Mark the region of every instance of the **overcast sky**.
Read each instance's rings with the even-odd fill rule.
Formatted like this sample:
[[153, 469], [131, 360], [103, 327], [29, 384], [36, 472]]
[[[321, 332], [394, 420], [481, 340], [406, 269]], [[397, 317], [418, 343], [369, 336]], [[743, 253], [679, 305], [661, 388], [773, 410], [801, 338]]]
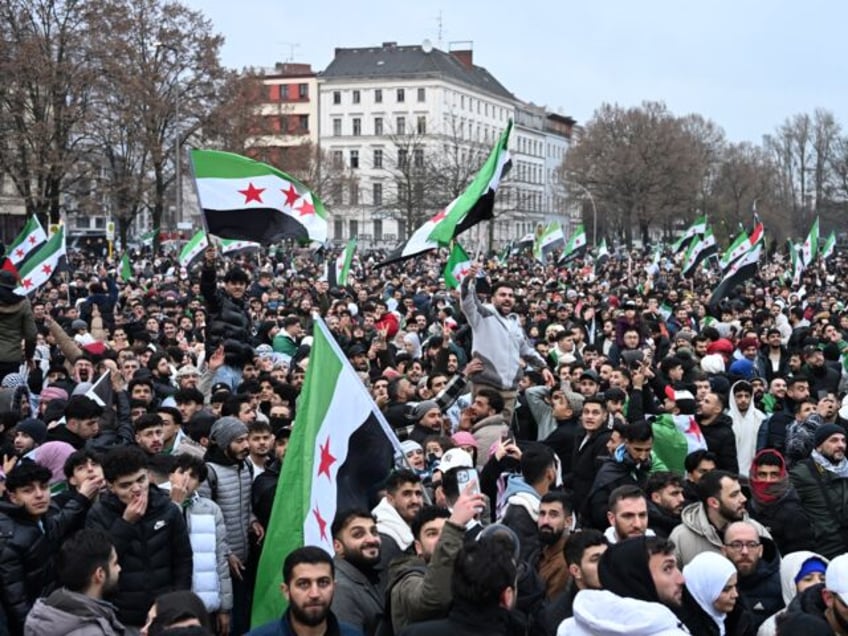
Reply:
[[809, 0], [801, 3], [784, 0], [712, 0], [705, 2], [670, 0], [583, 2], [560, 0], [508, 2], [469, 0], [438, 2], [431, 0], [287, 1], [275, 0], [184, 0], [188, 5], [203, 11], [226, 38], [222, 61], [230, 67], [269, 66], [281, 61], [292, 60], [309, 63], [320, 71], [332, 60], [334, 47], [376, 46], [387, 40], [408, 46], [428, 39], [439, 48], [439, 17], [441, 13], [441, 49], [454, 41], [473, 41], [475, 63], [485, 67], [517, 96], [586, 122], [602, 102], [614, 102], [628, 107], [644, 100], [663, 100], [675, 114], [699, 113], [723, 127], [731, 141], [759, 141], [790, 115], [823, 107], [833, 111], [838, 121], [848, 127], [848, 61], [845, 26], [848, 16], [848, 2]]

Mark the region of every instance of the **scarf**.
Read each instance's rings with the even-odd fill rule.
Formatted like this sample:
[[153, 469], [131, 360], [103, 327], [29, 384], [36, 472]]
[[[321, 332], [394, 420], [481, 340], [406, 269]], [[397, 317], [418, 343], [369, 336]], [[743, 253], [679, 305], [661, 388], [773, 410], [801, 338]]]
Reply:
[[835, 474], [841, 478], [848, 478], [848, 458], [843, 458], [839, 463], [835, 464], [829, 459], [824, 456], [817, 450], [813, 450], [811, 454], [812, 459], [826, 470]]
[[[749, 482], [755, 503], [765, 505], [771, 504], [781, 499], [788, 491], [791, 485], [785, 463], [782, 456], [778, 451], [770, 449], [764, 449], [756, 454], [750, 466], [749, 473]], [[782, 463], [780, 475], [780, 479], [774, 482], [770, 482], [756, 479], [755, 476], [760, 457], [764, 454], [775, 455], [781, 458]]]
[[716, 553], [710, 552], [702, 552], [690, 561], [683, 569], [683, 573], [686, 587], [693, 598], [704, 612], [708, 614], [718, 627], [720, 635], [724, 636], [725, 632], [724, 621], [726, 614], [717, 610], [714, 604], [719, 597], [728, 581], [736, 572], [735, 566], [726, 558]]

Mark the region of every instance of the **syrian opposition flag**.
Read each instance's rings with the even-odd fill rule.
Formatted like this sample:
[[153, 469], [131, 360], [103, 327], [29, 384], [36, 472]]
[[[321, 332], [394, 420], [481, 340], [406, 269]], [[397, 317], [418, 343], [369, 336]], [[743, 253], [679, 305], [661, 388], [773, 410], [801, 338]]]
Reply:
[[749, 251], [742, 257], [736, 260], [730, 267], [716, 288], [711, 296], [708, 304], [711, 308], [717, 306], [718, 302], [727, 296], [731, 290], [751, 278], [757, 273], [759, 266], [759, 262], [763, 248], [762, 242], [750, 247]]
[[729, 247], [725, 250], [720, 258], [719, 262], [721, 269], [725, 272], [737, 259], [743, 257], [750, 249], [752, 244], [748, 235], [743, 231], [736, 237]]
[[597, 254], [595, 263], [596, 267], [602, 267], [608, 261], [610, 257], [610, 253], [607, 246], [606, 240], [607, 239], [603, 238], [598, 248], [598, 252]]
[[814, 222], [807, 237], [801, 247], [800, 256], [801, 261], [804, 266], [807, 267], [814, 261], [818, 253], [819, 239], [819, 220], [817, 216]]
[[792, 285], [797, 287], [800, 283], [802, 274], [804, 270], [804, 266], [800, 258], [799, 249], [791, 239], [788, 242], [791, 267], [791, 272], [788, 272]]
[[832, 256], [835, 250], [836, 240], [835, 231], [831, 231], [826, 240], [821, 252], [820, 256], [822, 260], [826, 260]]
[[707, 224], [706, 215], [703, 215], [696, 218], [694, 222], [689, 227], [673, 245], [672, 250], [675, 254], [679, 253], [688, 247], [689, 243], [698, 236], [705, 233]]
[[62, 258], [66, 256], [65, 235], [65, 225], [60, 225], [58, 231], [29, 257], [19, 271], [20, 285], [14, 292], [20, 295], [26, 295], [36, 290], [42, 285], [49, 280], [58, 267]]
[[113, 401], [113, 390], [111, 378], [111, 371], [107, 370], [100, 377], [84, 395], [97, 403], [101, 408], [111, 408]]
[[121, 279], [124, 283], [128, 282], [132, 279], [133, 275], [133, 270], [130, 262], [129, 255], [126, 251], [122, 257], [120, 265], [120, 275]]
[[467, 273], [471, 264], [471, 259], [462, 247], [458, 242], [455, 242], [452, 248], [444, 270], [444, 277], [446, 286], [451, 289], [455, 289], [459, 287], [460, 283]]
[[6, 249], [5, 255], [14, 266], [18, 267], [27, 257], [31, 253], [42, 244], [47, 241], [47, 236], [36, 215], [31, 215], [24, 227], [12, 242]]
[[188, 269], [196, 259], [200, 257], [209, 245], [208, 238], [204, 230], [198, 230], [182, 249], [179, 256], [179, 262], [181, 267]]
[[400, 444], [366, 388], [338, 346], [323, 320], [316, 316], [311, 354], [286, 457], [279, 480], [258, 568], [252, 612], [253, 627], [279, 618], [284, 610], [284, 600], [280, 593], [281, 560], [294, 549], [306, 545], [318, 546], [333, 555], [332, 522], [337, 512], [355, 507], [368, 508], [369, 494], [373, 494], [391, 470], [396, 455], [401, 453]]
[[319, 198], [304, 185], [292, 177], [268, 165], [237, 154], [206, 150], [192, 150], [190, 154], [200, 203], [205, 219], [208, 232], [223, 238], [244, 240], [267, 244], [284, 239], [306, 240], [324, 242], [327, 238], [327, 214]]
[[652, 277], [658, 274], [660, 270], [661, 250], [660, 246], [657, 246], [654, 251], [653, 257], [651, 262], [644, 268], [649, 277]]
[[353, 259], [356, 250], [357, 242], [356, 238], [351, 238], [345, 247], [334, 262], [328, 263], [328, 272], [327, 279], [330, 287], [343, 287], [347, 285]]
[[682, 267], [682, 274], [687, 277], [694, 275], [698, 265], [711, 256], [717, 253], [717, 245], [711, 228], [708, 228], [705, 235], [692, 242], [687, 250]]
[[408, 240], [401, 244], [389, 253], [385, 260], [374, 266], [378, 268], [392, 263], [402, 261], [414, 256], [437, 249], [440, 245], [436, 242], [432, 241], [429, 237], [438, 224], [444, 221], [446, 214], [445, 210], [441, 210], [435, 215], [421, 226], [412, 234]]
[[222, 255], [231, 254], [235, 254], [241, 252], [261, 249], [261, 245], [256, 242], [237, 239], [228, 239], [212, 236], [213, 240], [217, 243]]
[[562, 255], [559, 260], [559, 263], [564, 263], [583, 254], [586, 248], [587, 242], [585, 230], [581, 223], [570, 237]]
[[548, 254], [558, 248], [562, 248], [565, 244], [565, 239], [561, 224], [558, 220], [554, 220], [546, 226], [536, 239], [533, 248], [533, 254], [535, 259], [540, 262], [544, 263]]
[[[693, 451], [707, 449], [706, 441], [694, 416], [690, 415], [681, 415], [663, 414], [652, 421], [653, 441], [653, 452], [658, 461], [663, 464], [663, 469], [681, 474], [685, 472], [685, 457]], [[673, 391], [671, 387], [667, 387], [671, 394], [679, 395], [687, 393], [694, 402], [694, 397], [687, 391]]]
[[517, 241], [515, 246], [516, 250], [519, 250], [528, 248], [532, 248], [535, 241], [535, 235], [532, 233], [528, 233], [521, 238]]

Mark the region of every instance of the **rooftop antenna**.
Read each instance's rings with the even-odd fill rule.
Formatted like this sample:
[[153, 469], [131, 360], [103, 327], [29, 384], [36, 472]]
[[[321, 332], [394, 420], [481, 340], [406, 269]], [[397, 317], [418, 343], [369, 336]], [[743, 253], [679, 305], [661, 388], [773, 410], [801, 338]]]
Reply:
[[294, 42], [281, 42], [282, 45], [289, 47], [289, 54], [288, 58], [284, 61], [288, 63], [294, 62], [294, 57], [295, 49], [300, 48], [300, 43]]
[[437, 37], [438, 47], [442, 49], [443, 43], [443, 25], [442, 12], [440, 9], [437, 19]]

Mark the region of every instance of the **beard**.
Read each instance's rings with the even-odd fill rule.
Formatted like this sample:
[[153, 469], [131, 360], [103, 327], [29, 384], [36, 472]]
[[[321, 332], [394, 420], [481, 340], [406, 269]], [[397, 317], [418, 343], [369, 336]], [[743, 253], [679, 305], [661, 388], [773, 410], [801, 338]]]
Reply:
[[539, 537], [540, 541], [543, 545], [550, 546], [556, 544], [564, 534], [564, 529], [557, 531], [547, 526], [539, 528]]
[[330, 609], [329, 605], [323, 603], [314, 605], [307, 607], [303, 607], [291, 602], [290, 607], [292, 615], [299, 623], [311, 627], [315, 627], [322, 624], [326, 619], [329, 613]]
[[721, 501], [720, 503], [718, 511], [721, 516], [726, 519], [732, 521], [743, 521], [745, 512], [743, 507], [742, 511], [737, 511], [729, 507], [725, 506]]
[[380, 550], [378, 549], [374, 557], [369, 557], [364, 555], [363, 551], [367, 548], [373, 546], [364, 546], [359, 550], [344, 553], [344, 559], [359, 569], [364, 570], [371, 569], [379, 563], [380, 559]]

